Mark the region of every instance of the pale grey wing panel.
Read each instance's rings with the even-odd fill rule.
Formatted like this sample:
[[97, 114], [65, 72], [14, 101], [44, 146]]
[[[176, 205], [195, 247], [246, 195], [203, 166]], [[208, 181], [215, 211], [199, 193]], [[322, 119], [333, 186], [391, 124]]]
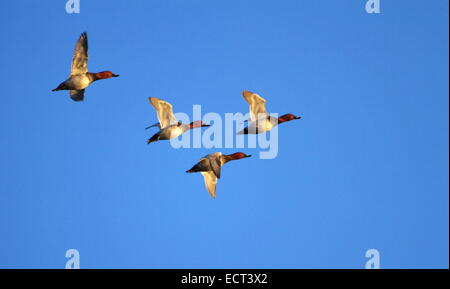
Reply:
[[244, 99], [248, 102], [250, 107], [250, 111], [251, 121], [254, 121], [258, 119], [265, 118], [267, 115], [266, 106], [265, 108], [266, 101], [260, 96], [258, 94], [243, 90], [243, 95]]
[[87, 66], [88, 60], [88, 44], [87, 35], [86, 33], [82, 33], [79, 39], [76, 44], [73, 58], [72, 60], [72, 64], [71, 75], [83, 74], [87, 72], [88, 70]]
[[278, 118], [271, 116], [269, 116], [269, 120], [271, 127], [278, 125]]
[[205, 158], [201, 158], [197, 164], [197, 168], [201, 171], [210, 171], [211, 169], [211, 163], [209, 159]]
[[157, 112], [158, 119], [160, 123], [160, 128], [162, 129], [168, 126], [173, 125], [178, 123], [178, 122], [173, 114], [172, 105], [169, 103], [157, 98], [153, 97], [149, 97], [150, 102]]
[[193, 166], [188, 172], [202, 172], [211, 171], [210, 160], [205, 158], [201, 158], [198, 163]]
[[221, 164], [222, 166], [221, 159], [221, 154], [219, 155], [214, 154], [212, 155], [208, 155], [207, 158], [208, 159], [210, 163], [211, 169], [217, 178], [220, 178], [221, 172]]
[[85, 89], [81, 89], [83, 90], [70, 90], [70, 96], [72, 99], [73, 100], [78, 102], [79, 101], [83, 101], [84, 99], [84, 95]]
[[205, 185], [211, 197], [215, 198], [216, 196], [216, 190], [217, 178], [213, 171], [210, 171], [206, 172], [201, 172], [204, 178]]

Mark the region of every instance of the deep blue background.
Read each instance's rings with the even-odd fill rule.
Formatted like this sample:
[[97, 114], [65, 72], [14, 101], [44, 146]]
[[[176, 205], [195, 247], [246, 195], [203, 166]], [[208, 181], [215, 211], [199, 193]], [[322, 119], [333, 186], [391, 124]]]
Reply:
[[[364, 1], [236, 1], [180, 1], [81, 1], [81, 13], [70, 15], [65, 12], [65, 1], [0, 1], [1, 54], [0, 159], [0, 268], [65, 268], [65, 250], [75, 248], [81, 253], [81, 268], [364, 268], [366, 249], [375, 248], [381, 253], [381, 266], [385, 268], [448, 268], [448, 147], [448, 0], [381, 1], [381, 15], [366, 14]], [[248, 108], [241, 95], [242, 89], [253, 90], [266, 98], [269, 111], [282, 114], [289, 112], [304, 116], [301, 120], [285, 124], [279, 128], [279, 156], [273, 160], [247, 159], [227, 164], [223, 169], [216, 200], [209, 197], [201, 176], [183, 173], [202, 156], [213, 151], [232, 153], [233, 149], [195, 149], [175, 150], [166, 141], [146, 146], [145, 141], [153, 132], [143, 128], [156, 121], [156, 116], [146, 97], [153, 96], [171, 101], [175, 111], [191, 113], [193, 104], [201, 104], [203, 112], [247, 112]], [[75, 103], [63, 92], [50, 91], [68, 76], [75, 41], [83, 30], [89, 33], [90, 56], [89, 69], [94, 72], [108, 69], [122, 76], [96, 83], [87, 89], [85, 103]], [[244, 149], [245, 153], [258, 154], [258, 149]]]

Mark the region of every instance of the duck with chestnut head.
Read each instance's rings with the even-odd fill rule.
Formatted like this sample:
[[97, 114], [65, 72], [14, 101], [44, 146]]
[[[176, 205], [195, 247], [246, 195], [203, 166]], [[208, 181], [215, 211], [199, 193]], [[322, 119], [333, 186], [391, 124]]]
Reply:
[[244, 99], [249, 103], [250, 109], [250, 120], [249, 125], [239, 132], [238, 131], [238, 135], [247, 134], [259, 134], [271, 130], [275, 126], [280, 124], [286, 122], [301, 118], [300, 116], [296, 116], [290, 113], [281, 116], [277, 118], [270, 116], [265, 107], [266, 100], [257, 94], [249, 91], [244, 90], [243, 95]]
[[209, 193], [211, 197], [216, 198], [216, 187], [217, 181], [220, 177], [221, 173], [221, 167], [226, 163], [233, 160], [237, 160], [250, 157], [252, 156], [241, 152], [237, 152], [229, 155], [224, 154], [217, 152], [205, 156], [199, 160], [199, 162], [190, 169], [185, 172], [192, 173], [199, 172], [203, 175], [206, 188]]
[[151, 104], [156, 110], [159, 122], [151, 126], [147, 127], [147, 129], [153, 127], [159, 127], [160, 129], [157, 133], [147, 140], [147, 144], [157, 141], [162, 140], [167, 140], [178, 137], [178, 136], [187, 131], [196, 128], [203, 127], [207, 127], [211, 126], [206, 124], [201, 121], [195, 121], [188, 124], [184, 124], [176, 119], [173, 113], [172, 105], [166, 101], [153, 97], [148, 97]]
[[88, 72], [87, 66], [88, 58], [88, 46], [87, 33], [82, 33], [79, 39], [76, 44], [73, 58], [72, 63], [71, 74], [69, 78], [63, 82], [56, 88], [51, 91], [69, 90], [70, 96], [74, 101], [84, 101], [84, 96], [85, 88], [89, 86], [92, 83], [98, 80], [111, 78], [120, 76], [109, 71], [103, 71], [98, 73], [94, 73]]

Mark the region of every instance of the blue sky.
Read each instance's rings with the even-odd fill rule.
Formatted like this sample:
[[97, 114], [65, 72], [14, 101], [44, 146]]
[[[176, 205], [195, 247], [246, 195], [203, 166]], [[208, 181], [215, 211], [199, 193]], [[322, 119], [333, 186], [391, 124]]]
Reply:
[[[81, 268], [364, 268], [366, 250], [374, 248], [380, 251], [382, 268], [447, 268], [449, 255], [448, 158], [448, 1], [381, 1], [381, 15], [366, 14], [364, 1], [249, 1], [224, 0], [154, 1], [81, 1], [81, 13], [70, 15], [65, 12], [65, 1], [42, 1], [20, 0], [0, 2], [0, 30], [2, 34], [2, 103], [0, 107], [0, 268], [65, 268], [65, 251], [75, 247], [81, 254]], [[202, 156], [213, 151], [232, 153], [236, 149], [173, 149], [168, 142], [144, 144], [153, 132], [143, 128], [157, 120], [147, 98], [153, 96], [169, 100], [177, 111], [191, 113], [193, 104], [201, 104], [203, 112], [247, 112], [248, 108], [240, 93], [243, 89], [255, 91], [267, 99], [267, 107], [270, 112], [299, 114], [304, 118], [279, 126], [279, 156], [272, 160], [261, 160], [255, 157], [228, 164], [223, 168], [216, 199], [209, 198], [200, 175], [184, 173]], [[96, 83], [87, 89], [85, 103], [75, 103], [63, 92], [50, 91], [68, 76], [75, 41], [83, 30], [89, 34], [89, 69], [94, 72], [108, 69], [122, 76]], [[250, 154], [257, 155], [258, 149], [239, 149]]]

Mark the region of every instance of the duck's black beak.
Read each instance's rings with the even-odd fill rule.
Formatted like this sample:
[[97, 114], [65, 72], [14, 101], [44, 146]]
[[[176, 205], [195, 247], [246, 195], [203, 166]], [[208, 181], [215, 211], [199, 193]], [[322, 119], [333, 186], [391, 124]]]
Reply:
[[245, 155], [246, 158], [249, 157], [253, 156], [251, 155]]
[[301, 119], [301, 116], [296, 116], [295, 119]]
[[119, 77], [119, 75], [117, 74], [113, 74], [112, 77]]

